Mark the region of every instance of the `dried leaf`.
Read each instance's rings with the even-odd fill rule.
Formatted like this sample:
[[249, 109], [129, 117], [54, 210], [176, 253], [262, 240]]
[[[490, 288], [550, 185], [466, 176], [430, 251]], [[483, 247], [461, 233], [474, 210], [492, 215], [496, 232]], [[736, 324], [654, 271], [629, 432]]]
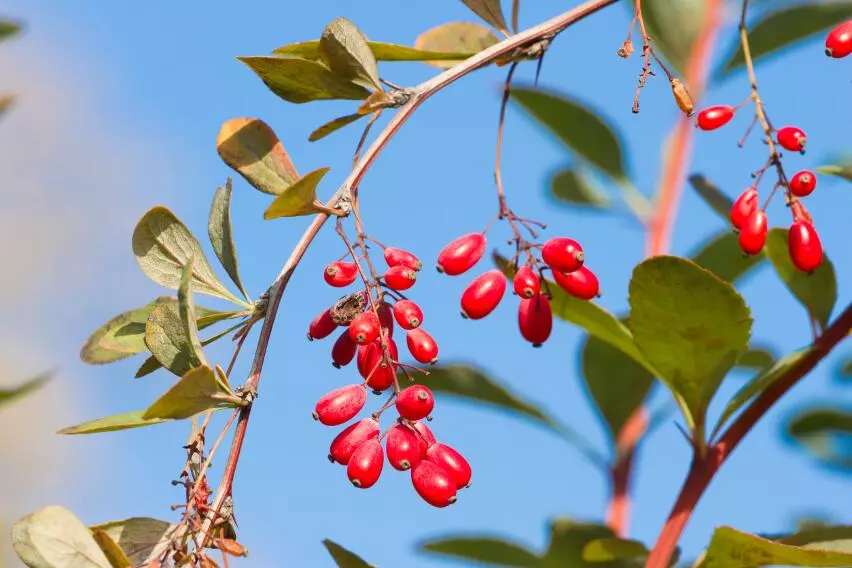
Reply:
[[135, 566], [144, 565], [148, 562], [160, 557], [164, 551], [168, 548], [177, 525], [156, 519], [143, 517], [136, 517], [89, 527], [94, 531], [102, 532], [107, 535], [118, 544]]
[[[447, 52], [453, 52], [475, 54], [499, 42], [499, 40], [490, 29], [477, 23], [463, 22], [452, 22], [440, 25], [424, 32], [415, 41], [415, 48], [426, 51]], [[449, 68], [457, 64], [458, 60], [431, 60], [424, 63], [443, 69]]]
[[13, 523], [11, 537], [14, 550], [23, 563], [30, 568], [111, 568], [109, 561], [96, 542], [88, 528], [69, 510], [58, 506], [47, 506]]

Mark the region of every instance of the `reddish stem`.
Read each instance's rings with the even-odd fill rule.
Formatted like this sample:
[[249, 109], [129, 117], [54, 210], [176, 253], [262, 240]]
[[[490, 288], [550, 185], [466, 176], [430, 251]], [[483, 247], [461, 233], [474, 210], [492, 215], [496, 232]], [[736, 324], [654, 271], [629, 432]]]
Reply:
[[648, 428], [648, 415], [644, 407], [639, 407], [629, 418], [619, 433], [616, 443], [616, 461], [611, 470], [611, 488], [612, 494], [607, 513], [607, 525], [611, 527], [617, 536], [626, 537], [628, 533], [630, 506], [630, 484], [633, 465], [638, 443]]

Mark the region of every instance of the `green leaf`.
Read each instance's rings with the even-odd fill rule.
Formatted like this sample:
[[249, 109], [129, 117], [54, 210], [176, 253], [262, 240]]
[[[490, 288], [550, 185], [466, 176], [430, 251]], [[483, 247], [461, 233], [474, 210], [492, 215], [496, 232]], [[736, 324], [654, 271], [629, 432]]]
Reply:
[[610, 538], [603, 538], [590, 541], [583, 549], [583, 559], [587, 562], [594, 563], [607, 562], [624, 559], [641, 559], [647, 557], [649, 551], [642, 541], [612, 537]]
[[348, 115], [339, 117], [332, 120], [319, 127], [310, 134], [308, 140], [311, 142], [315, 142], [344, 127], [358, 120], [366, 115], [358, 113]]
[[797, 531], [793, 534], [778, 538], [776, 542], [796, 546], [803, 546], [825, 550], [836, 550], [846, 552], [852, 551], [852, 526], [846, 525], [832, 525], [823, 518], [822, 520], [811, 518], [808, 523], [812, 526]]
[[88, 528], [70, 511], [60, 506], [47, 506], [15, 522], [12, 527], [12, 544], [16, 553], [23, 563], [30, 568], [111, 568], [108, 560], [92, 536]]
[[11, 38], [20, 33], [22, 29], [22, 27], [19, 23], [7, 20], [0, 20], [0, 42]]
[[147, 350], [144, 339], [145, 325], [152, 310], [159, 305], [166, 303], [175, 303], [175, 298], [163, 296], [156, 299], [143, 307], [128, 311], [118, 315], [96, 330], [89, 338], [82, 348], [79, 357], [85, 362], [91, 364], [105, 364], [123, 359]]
[[58, 433], [67, 435], [100, 433], [137, 428], [171, 421], [170, 419], [156, 418], [144, 418], [145, 410], [140, 410], [97, 419], [61, 429]]
[[178, 306], [171, 304], [164, 304], [155, 308], [151, 313], [146, 325], [145, 342], [153, 357], [164, 367], [179, 377], [183, 375], [192, 368], [199, 367], [203, 362], [194, 347], [184, 325]]
[[179, 313], [184, 335], [187, 341], [190, 354], [189, 360], [198, 360], [202, 365], [207, 365], [207, 363], [199, 337], [193, 296], [192, 281], [192, 274], [193, 260], [191, 257], [184, 269], [178, 293], [178, 303]]
[[182, 419], [189, 418], [204, 411], [244, 405], [244, 401], [234, 393], [224, 378], [207, 365], [189, 369], [172, 387], [146, 410], [142, 417], [146, 419]]
[[50, 380], [51, 373], [44, 373], [17, 386], [8, 389], [0, 388], [0, 406], [4, 405], [24, 397], [40, 388]]
[[369, 90], [337, 74], [318, 61], [294, 57], [274, 56], [237, 57], [260, 77], [268, 88], [275, 94], [286, 101], [297, 104], [318, 100], [340, 99], [345, 100], [362, 100], [370, 94]]
[[[752, 59], [755, 63], [773, 54], [802, 40], [812, 37], [852, 16], [852, 2], [845, 0], [834, 2], [817, 2], [781, 9], [766, 15], [749, 27], [748, 36]], [[738, 38], [732, 55], [718, 73], [718, 75], [725, 75], [744, 66], [745, 61]]]
[[563, 169], [552, 176], [550, 182], [550, 189], [552, 197], [558, 202], [563, 202], [570, 205], [578, 205], [593, 208], [607, 208], [611, 206], [611, 201], [602, 188], [592, 180], [590, 176], [577, 169]]
[[542, 559], [523, 545], [499, 538], [488, 536], [464, 536], [456, 537], [437, 538], [420, 543], [418, 548], [428, 554], [461, 559], [486, 565], [510, 567], [539, 567]]
[[[587, 565], [583, 558], [583, 551], [589, 542], [603, 538], [612, 538], [614, 535], [611, 529], [602, 525], [581, 523], [565, 518], [558, 518], [551, 522], [551, 533], [549, 545], [541, 564], [541, 568], [586, 568]], [[624, 564], [616, 563], [597, 565], [601, 568], [614, 568]]]
[[524, 111], [555, 135], [572, 151], [579, 157], [620, 183], [628, 180], [619, 138], [612, 127], [594, 111], [575, 100], [539, 89], [521, 87], [512, 89], [512, 97]]
[[105, 532], [97, 530], [93, 530], [92, 535], [95, 541], [108, 560], [111, 568], [132, 568], [132, 563], [117, 543]]
[[682, 409], [689, 424], [702, 433], [706, 410], [721, 381], [747, 348], [752, 321], [748, 306], [732, 286], [689, 260], [670, 256], [657, 256], [642, 262], [634, 269], [629, 288], [630, 318], [629, 322], [637, 348], [659, 372], [659, 376], [682, 402]]
[[160, 205], [149, 210], [139, 221], [134, 231], [132, 239], [133, 250], [138, 264], [144, 273], [152, 280], [161, 285], [175, 290], [179, 287], [184, 267], [190, 258], [194, 258], [193, 283], [196, 292], [218, 297], [240, 305], [247, 305], [231, 294], [217, 278], [199, 243], [184, 224], [168, 209]]
[[774, 352], [769, 348], [751, 346], [740, 358], [737, 363], [737, 367], [745, 369], [754, 369], [758, 371], [765, 371], [772, 367], [775, 363], [777, 358]]
[[379, 78], [376, 60], [367, 43], [367, 39], [361, 31], [348, 19], [340, 17], [332, 21], [324, 30], [319, 43], [319, 55], [333, 73], [371, 91], [381, 91], [382, 87]]
[[[477, 52], [429, 51], [398, 44], [368, 41], [367, 44], [377, 61], [424, 61], [447, 60], [465, 60]], [[314, 60], [320, 59], [318, 39], [286, 45], [278, 48], [272, 52], [276, 54], [294, 56]]]
[[222, 126], [218, 135], [216, 144], [218, 152], [223, 161], [259, 191], [273, 195], [278, 195], [298, 180], [299, 176], [288, 154], [272, 128], [264, 122], [255, 118], [237, 118], [226, 121]]
[[721, 279], [734, 284], [767, 259], [763, 252], [756, 255], [744, 255], [740, 247], [737, 234], [725, 229], [703, 244], [700, 249], [691, 255], [691, 259], [701, 267], [712, 272]]
[[322, 179], [331, 168], [325, 167], [313, 171], [305, 175], [279, 195], [270, 205], [264, 214], [264, 219], [269, 220], [282, 217], [289, 217], [313, 214], [323, 210], [322, 204], [317, 201], [316, 188]]
[[[648, 34], [653, 40], [654, 49], [663, 55], [678, 74], [684, 75], [687, 67], [687, 62], [691, 54], [693, 45], [700, 32], [706, 17], [705, 12], [706, 0], [642, 0], [642, 11]], [[639, 43], [637, 50], [641, 44], [641, 34], [635, 38]], [[632, 15], [634, 7], [632, 2], [629, 6]]]
[[714, 184], [708, 180], [705, 176], [698, 174], [689, 176], [688, 180], [693, 189], [703, 198], [706, 204], [718, 214], [721, 218], [725, 220], [726, 224], [730, 225], [730, 215], [733, 205], [733, 201]]
[[232, 232], [231, 215], [232, 181], [229, 177], [224, 186], [216, 189], [213, 200], [208, 220], [208, 235], [214, 251], [222, 266], [243, 295], [247, 301], [249, 297], [241, 281], [238, 268], [237, 254]]
[[463, 3], [473, 12], [485, 21], [497, 29], [508, 34], [508, 27], [502, 12], [500, 0], [462, 0]]
[[739, 531], [730, 527], [719, 527], [715, 531], [703, 561], [698, 565], [702, 568], [750, 568], [770, 565], [824, 567], [840, 567], [852, 565], [852, 546], [844, 546], [839, 549], [821, 549], [813, 545], [795, 546], [784, 544]]
[[[141, 378], [163, 367], [162, 363], [153, 355], [145, 361], [135, 374], [135, 378]], [[206, 346], [234, 332], [245, 325], [245, 322], [241, 321], [235, 325], [219, 332], [208, 338], [201, 341], [201, 346]], [[175, 373], [180, 377], [183, 373]], [[192, 368], [191, 364], [187, 369]]]
[[[458, 53], [458, 57], [435, 60], [431, 59], [424, 62], [435, 67], [447, 69], [457, 64], [460, 59], [464, 59], [485, 49], [499, 42], [499, 40], [490, 29], [477, 23], [465, 22], [450, 22], [430, 29], [424, 32], [417, 37], [414, 44], [415, 49], [424, 51]], [[466, 56], [461, 58], [462, 53]]]
[[843, 178], [849, 181], [852, 181], [852, 165], [827, 165], [816, 168], [816, 172]]
[[376, 568], [374, 564], [369, 564], [351, 551], [328, 539], [324, 539], [322, 542], [333, 559], [338, 568]]
[[177, 526], [167, 522], [151, 518], [141, 517], [135, 517], [90, 527], [92, 531], [102, 532], [108, 536], [121, 547], [134, 566], [144, 565], [160, 557], [164, 551], [168, 549]]
[[809, 408], [794, 416], [787, 424], [787, 434], [789, 439], [806, 450], [817, 460], [828, 466], [847, 471], [852, 470], [852, 453], [849, 449], [849, 442], [852, 438], [852, 412], [843, 408]]
[[769, 231], [765, 247], [766, 254], [781, 280], [815, 320], [820, 324], [821, 328], [825, 328], [828, 322], [837, 299], [837, 285], [834, 267], [826, 254], [821, 264], [812, 274], [803, 273], [796, 268], [790, 259], [788, 244], [788, 229], [774, 228]]

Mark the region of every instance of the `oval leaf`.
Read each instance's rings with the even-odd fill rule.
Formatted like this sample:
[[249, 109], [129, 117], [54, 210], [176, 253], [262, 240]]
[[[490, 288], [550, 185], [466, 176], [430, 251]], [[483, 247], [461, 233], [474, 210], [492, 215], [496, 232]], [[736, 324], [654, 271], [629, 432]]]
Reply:
[[179, 377], [191, 369], [199, 366], [203, 363], [194, 348], [187, 333], [178, 307], [173, 304], [164, 304], [159, 306], [152, 311], [146, 324], [145, 342], [152, 355], [160, 364]]
[[701, 267], [712, 272], [718, 277], [733, 284], [744, 277], [766, 259], [766, 255], [762, 252], [756, 255], [744, 255], [740, 247], [737, 234], [726, 230], [704, 243], [699, 250], [691, 255], [691, 259]]
[[224, 162], [236, 171], [254, 187], [260, 191], [273, 195], [278, 195], [297, 180], [299, 176], [286, 151], [271, 127], [261, 120], [253, 118], [237, 118], [226, 121], [220, 129], [216, 143], [218, 153]]
[[748, 369], [754, 369], [763, 372], [770, 368], [775, 364], [777, 357], [771, 348], [751, 346], [740, 358], [737, 363], [737, 368]]
[[216, 189], [213, 200], [208, 220], [208, 235], [212, 246], [217, 257], [232, 281], [238, 288], [245, 298], [249, 301], [249, 297], [240, 279], [236, 249], [232, 234], [231, 211], [232, 184], [230, 177], [224, 186]]
[[642, 541], [615, 537], [592, 540], [583, 548], [583, 559], [588, 562], [596, 563], [603, 562], [609, 562], [624, 559], [644, 559], [649, 553], [649, 551]]
[[165, 393], [146, 410], [142, 417], [144, 419], [182, 419], [189, 418], [204, 411], [236, 406], [245, 404], [216, 374], [209, 366], [201, 366], [189, 370]]
[[375, 58], [367, 43], [366, 37], [351, 21], [345, 18], [339, 17], [332, 21], [324, 30], [319, 43], [319, 54], [322, 59], [335, 74], [369, 90], [382, 90]]
[[523, 545], [498, 538], [486, 536], [468, 536], [460, 537], [437, 538], [420, 543], [419, 549], [428, 554], [456, 558], [488, 565], [511, 567], [540, 567], [541, 560], [538, 556]]
[[331, 168], [325, 167], [308, 173], [288, 188], [273, 201], [264, 214], [264, 219], [269, 220], [282, 217], [289, 217], [313, 214], [324, 210], [321, 204], [316, 199], [316, 187]]
[[57, 433], [70, 435], [79, 434], [89, 434], [116, 431], [137, 428], [161, 423], [170, 421], [170, 419], [154, 418], [143, 418], [145, 411], [141, 410], [106, 417], [90, 421], [61, 429]]
[[[499, 40], [490, 29], [477, 23], [463, 22], [450, 22], [430, 29], [417, 36], [414, 45], [416, 49], [425, 51], [459, 53], [459, 57], [463, 54], [469, 56], [477, 53], [499, 42]], [[443, 69], [447, 69], [458, 63], [458, 58], [424, 61], [430, 65]]]
[[317, 100], [339, 99], [348, 100], [362, 100], [370, 94], [369, 90], [338, 75], [320, 62], [296, 57], [270, 56], [237, 57], [260, 77], [268, 88], [275, 94], [286, 101], [299, 104]]
[[608, 208], [611, 202], [609, 198], [599, 186], [587, 175], [577, 169], [565, 169], [556, 173], [551, 177], [550, 184], [551, 195], [559, 202], [574, 205], [586, 206], [590, 208]]
[[771, 565], [780, 566], [841, 567], [852, 565], [852, 545], [836, 546], [825, 545], [831, 549], [820, 549], [813, 545], [794, 546], [763, 538], [728, 527], [719, 527], [715, 531], [702, 561], [696, 565], [702, 568], [748, 568]]
[[[163, 367], [162, 363], [153, 355], [147, 358], [135, 374], [135, 378], [141, 378]], [[240, 322], [235, 325], [219, 332], [208, 338], [201, 341], [201, 347], [206, 346], [234, 332], [245, 325], [245, 322]], [[187, 369], [192, 368], [192, 366], [188, 366]], [[244, 316], [249, 314], [241, 313]]]
[[[615, 536], [610, 528], [600, 525], [588, 523], [580, 523], [564, 518], [558, 518], [551, 522], [550, 533], [550, 541], [541, 565], [542, 568], [564, 568], [568, 566], [584, 566], [583, 551], [590, 541], [606, 538], [611, 538]], [[602, 568], [616, 568], [607, 566]]]
[[508, 35], [508, 28], [503, 14], [500, 0], [461, 0], [467, 7], [486, 22]]
[[730, 224], [730, 215], [733, 205], [733, 201], [726, 195], [714, 184], [702, 175], [694, 174], [688, 178], [689, 183], [710, 208], [714, 210], [727, 224]]
[[118, 544], [135, 566], [141, 566], [160, 557], [165, 550], [170, 546], [172, 537], [178, 525], [151, 518], [141, 517], [136, 517], [123, 520], [114, 521], [91, 527], [91, 530], [101, 532], [107, 535]]
[[369, 564], [351, 551], [328, 539], [322, 541], [338, 568], [376, 568], [374, 564]]
[[145, 327], [148, 317], [154, 308], [163, 303], [175, 303], [174, 297], [160, 297], [143, 307], [128, 311], [118, 315], [96, 330], [89, 338], [81, 350], [80, 357], [84, 362], [97, 365], [109, 363], [123, 359], [147, 350], [144, 339]]
[[[403, 45], [368, 41], [367, 44], [377, 61], [434, 61], [443, 60], [447, 61], [467, 59], [478, 51], [464, 52], [431, 51], [419, 49]], [[319, 40], [313, 40], [283, 46], [275, 49], [273, 53], [300, 57], [306, 59], [319, 59]]]
[[787, 425], [787, 437], [806, 450], [817, 460], [830, 467], [847, 471], [852, 470], [852, 454], [849, 449], [849, 443], [852, 438], [852, 413], [848, 409], [838, 408], [810, 408], [794, 416]]
[[91, 532], [75, 515], [65, 508], [57, 506], [47, 506], [15, 522], [12, 527], [12, 542], [14, 550], [24, 564], [30, 568], [111, 568], [110, 563], [92, 536]]

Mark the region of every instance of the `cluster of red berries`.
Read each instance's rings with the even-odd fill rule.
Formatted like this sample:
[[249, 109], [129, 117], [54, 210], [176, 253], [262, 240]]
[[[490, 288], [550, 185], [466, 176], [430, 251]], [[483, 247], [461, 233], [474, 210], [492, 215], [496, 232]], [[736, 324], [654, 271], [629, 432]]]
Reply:
[[825, 42], [825, 51], [828, 56], [834, 58], [842, 58], [852, 54], [852, 20], [848, 20], [835, 27], [827, 36]]

